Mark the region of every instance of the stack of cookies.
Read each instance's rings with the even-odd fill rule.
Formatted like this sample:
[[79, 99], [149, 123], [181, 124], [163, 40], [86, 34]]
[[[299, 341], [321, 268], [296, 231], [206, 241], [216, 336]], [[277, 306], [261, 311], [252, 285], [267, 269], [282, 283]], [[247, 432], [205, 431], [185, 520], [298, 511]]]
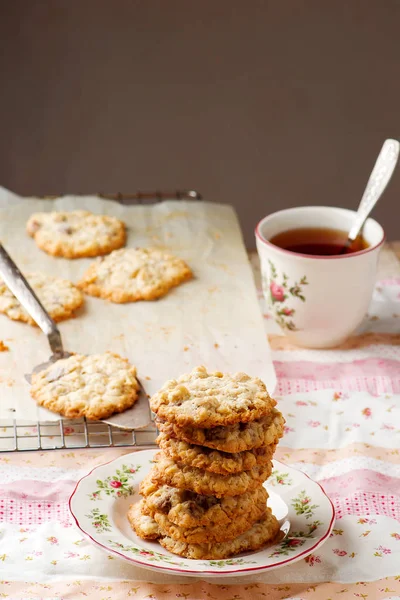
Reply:
[[158, 427], [161, 432], [157, 440], [161, 450], [157, 455], [152, 470], [140, 486], [142, 500], [130, 508], [128, 518], [135, 532], [144, 539], [158, 539], [159, 543], [173, 553], [192, 559], [222, 559], [244, 551], [255, 550], [275, 540], [279, 533], [279, 524], [267, 505], [268, 493], [262, 485], [271, 473], [273, 452], [283, 432], [284, 420], [262, 381], [242, 373], [231, 375], [218, 372], [208, 373], [204, 367], [198, 367], [190, 373], [166, 383], [150, 402], [152, 410], [156, 413]]

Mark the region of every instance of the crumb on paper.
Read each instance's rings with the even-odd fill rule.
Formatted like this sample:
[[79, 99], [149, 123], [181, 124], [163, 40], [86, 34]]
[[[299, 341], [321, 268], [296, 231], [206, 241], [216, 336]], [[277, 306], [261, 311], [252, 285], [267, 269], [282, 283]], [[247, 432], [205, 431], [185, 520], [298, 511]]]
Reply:
[[371, 321], [375, 321], [379, 320], [379, 317], [375, 315], [372, 316], [368, 319]]
[[174, 327], [169, 327], [164, 326], [160, 327], [160, 328], [162, 332], [163, 332], [165, 336], [169, 336], [172, 332], [174, 329]]
[[222, 235], [221, 237], [221, 233], [216, 231], [215, 233], [214, 231], [214, 236], [215, 240], [217, 240], [221, 239]]
[[9, 351], [9, 347], [2, 341], [0, 339], [0, 352], [4, 352]]
[[189, 350], [189, 347], [188, 346], [184, 346], [183, 350], [185, 351], [185, 352]]
[[115, 336], [112, 338], [116, 340], [118, 339], [122, 340], [125, 336], [124, 333], [122, 333], [120, 334]]
[[151, 378], [149, 376], [145, 376], [146, 381], [147, 380], [151, 380]]
[[4, 384], [8, 387], [12, 387], [14, 385], [15, 381], [14, 379], [10, 378], [7, 379], [0, 377], [0, 383], [6, 383]]
[[208, 292], [211, 293], [217, 292], [219, 290], [218, 286], [213, 286], [209, 288], [208, 287]]
[[189, 216], [190, 216], [188, 212], [180, 211], [174, 211], [164, 217], [163, 220], [164, 222], [170, 220], [182, 217], [186, 217], [189, 218]]
[[218, 343], [214, 343], [214, 348], [218, 349], [219, 348], [219, 344]]
[[226, 273], [230, 275], [234, 275], [234, 274], [230, 268], [229, 267], [229, 266], [224, 263], [212, 262], [210, 262], [211, 265], [226, 272]]

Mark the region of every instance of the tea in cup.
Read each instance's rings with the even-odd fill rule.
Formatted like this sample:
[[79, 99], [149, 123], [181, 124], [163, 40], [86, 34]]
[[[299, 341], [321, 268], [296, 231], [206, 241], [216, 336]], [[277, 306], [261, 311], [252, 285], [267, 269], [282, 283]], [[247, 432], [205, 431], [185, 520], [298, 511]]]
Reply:
[[371, 217], [366, 221], [361, 235], [342, 253], [350, 229], [356, 215], [355, 211], [333, 207], [320, 207], [306, 206], [279, 211], [262, 219], [256, 229], [256, 242], [261, 264], [263, 292], [272, 315], [290, 341], [300, 346], [312, 348], [327, 348], [339, 345], [349, 337], [361, 323], [367, 312], [372, 296], [376, 277], [379, 252], [385, 240], [384, 229]]

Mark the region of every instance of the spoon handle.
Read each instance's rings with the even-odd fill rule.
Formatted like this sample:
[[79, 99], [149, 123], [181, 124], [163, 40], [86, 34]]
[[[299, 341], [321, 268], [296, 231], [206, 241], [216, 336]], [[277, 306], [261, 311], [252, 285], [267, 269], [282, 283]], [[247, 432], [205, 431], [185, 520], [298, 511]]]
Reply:
[[357, 237], [365, 221], [373, 208], [383, 193], [391, 178], [398, 160], [400, 145], [397, 140], [387, 139], [384, 143], [371, 174], [358, 209], [355, 221], [348, 236], [349, 241], [354, 241]]

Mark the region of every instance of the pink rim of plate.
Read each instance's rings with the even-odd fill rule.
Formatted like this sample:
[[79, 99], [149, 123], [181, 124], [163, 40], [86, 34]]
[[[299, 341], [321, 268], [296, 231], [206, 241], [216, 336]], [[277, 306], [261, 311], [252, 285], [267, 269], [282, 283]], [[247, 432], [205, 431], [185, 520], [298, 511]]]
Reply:
[[[329, 256], [322, 256], [299, 253], [290, 251], [279, 247], [273, 244], [261, 234], [261, 226], [264, 220], [276, 213], [272, 213], [260, 220], [255, 229], [256, 237], [264, 244], [272, 248], [276, 251], [287, 255], [307, 258], [314, 260], [322, 260], [351, 259], [375, 250], [385, 243], [386, 239], [386, 234], [382, 227], [383, 235], [380, 242], [363, 250], [349, 254]], [[284, 212], [292, 209], [286, 209], [276, 212]]]
[[[276, 568], [292, 562], [295, 562], [304, 556], [308, 556], [315, 550], [322, 545], [327, 538], [331, 534], [335, 520], [335, 510], [332, 502], [321, 485], [317, 482], [313, 480], [305, 473], [297, 469], [290, 467], [292, 469], [299, 472], [320, 487], [323, 494], [329, 502], [332, 510], [332, 516], [327, 530], [323, 537], [320, 538], [316, 544], [310, 548], [293, 557], [278, 562], [271, 565], [241, 569], [235, 569], [227, 571], [223, 571], [213, 570], [214, 571], [202, 570], [201, 573], [223, 576], [227, 574], [242, 572], [265, 571], [272, 568]], [[116, 555], [122, 558], [123, 560], [128, 561], [145, 568], [149, 568], [153, 569], [154, 567], [145, 562], [129, 557], [107, 546], [96, 540], [88, 533], [82, 529], [72, 509], [71, 504], [72, 499], [76, 492], [80, 482], [90, 476], [95, 470], [113, 462], [115, 459], [95, 467], [78, 481], [69, 499], [69, 510], [75, 522], [75, 524], [85, 537], [89, 539], [96, 545], [108, 552]], [[172, 572], [176, 572], [196, 575], [200, 572], [187, 569], [182, 569], [175, 567], [157, 566], [157, 570]]]

